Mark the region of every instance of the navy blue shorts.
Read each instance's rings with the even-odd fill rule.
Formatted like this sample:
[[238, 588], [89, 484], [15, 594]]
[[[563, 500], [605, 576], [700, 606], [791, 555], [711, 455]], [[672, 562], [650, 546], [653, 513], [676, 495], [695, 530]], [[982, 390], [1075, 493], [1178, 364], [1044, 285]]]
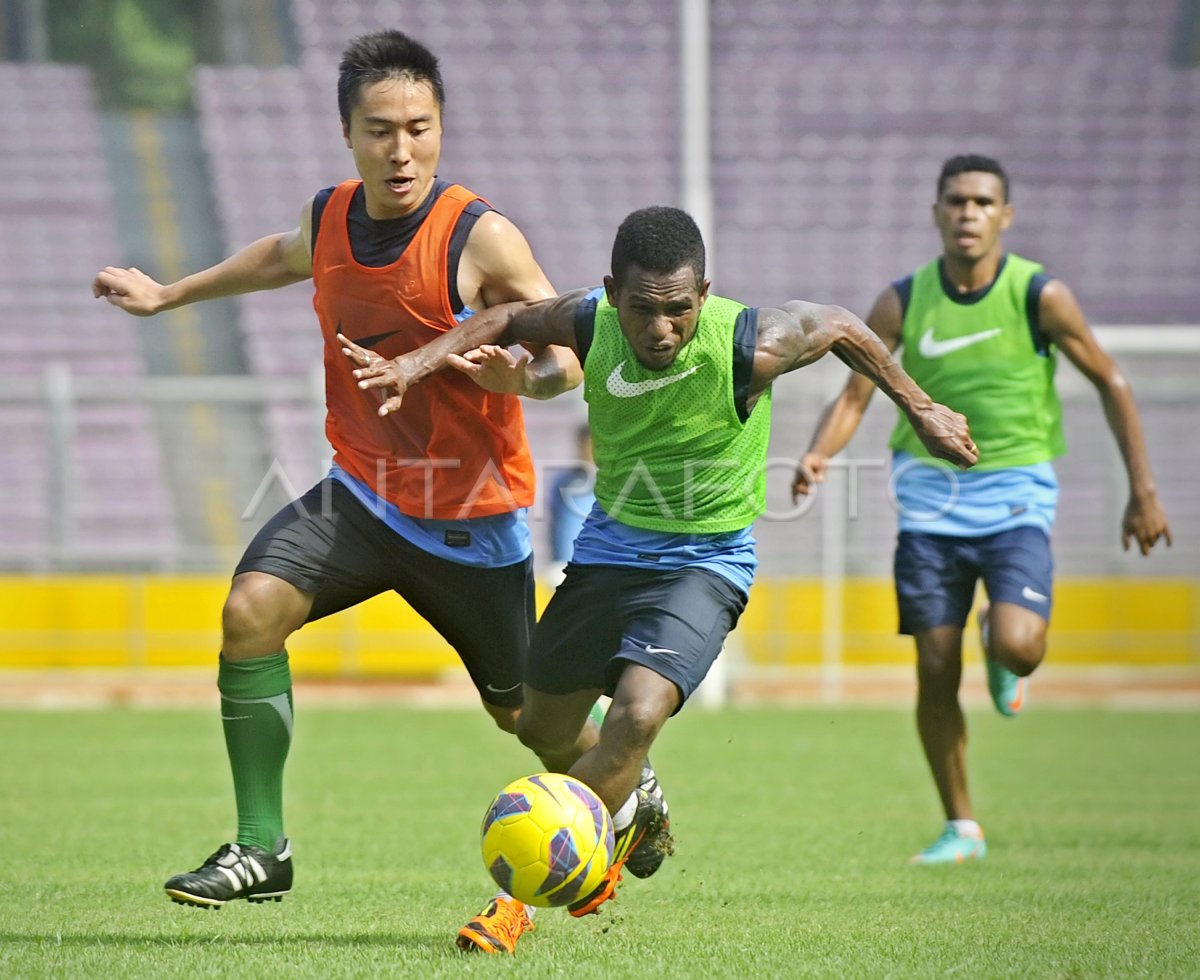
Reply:
[[526, 680], [531, 687], [546, 694], [564, 694], [598, 688], [611, 696], [626, 665], [633, 663], [646, 666], [671, 681], [679, 689], [682, 705], [703, 680], [745, 607], [746, 595], [721, 576], [704, 569], [658, 570], [572, 563], [535, 628]]
[[248, 546], [234, 574], [255, 571], [271, 574], [315, 596], [308, 622], [351, 607], [383, 592], [395, 591], [455, 649], [484, 701], [502, 708], [521, 705], [524, 667], [535, 619], [535, 598], [532, 560], [495, 568], [468, 566], [435, 556], [414, 545], [371, 514], [340, 481], [325, 479], [268, 521]]
[[1049, 622], [1052, 603], [1053, 565], [1049, 539], [1039, 527], [1023, 526], [983, 537], [959, 537], [906, 531], [900, 532], [893, 562], [901, 634], [913, 634], [941, 625], [965, 626], [973, 602], [977, 583], [982, 578], [990, 602], [1013, 603], [1033, 611]]

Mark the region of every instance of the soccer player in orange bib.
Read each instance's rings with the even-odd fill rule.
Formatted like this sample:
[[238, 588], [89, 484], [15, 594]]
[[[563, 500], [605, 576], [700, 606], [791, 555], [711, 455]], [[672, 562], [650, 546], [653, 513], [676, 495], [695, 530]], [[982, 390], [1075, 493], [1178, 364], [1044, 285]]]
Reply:
[[[467, 378], [447, 371], [408, 401], [403, 412], [380, 418], [377, 400], [359, 390], [344, 364], [338, 332], [391, 357], [422, 346], [474, 312], [501, 303], [550, 297], [554, 291], [519, 230], [478, 195], [438, 178], [444, 92], [438, 61], [425, 47], [397, 30], [355, 38], [340, 61], [338, 97], [343, 133], [360, 178], [322, 190], [301, 207], [299, 227], [254, 242], [213, 267], [164, 286], [136, 269], [106, 268], [95, 276], [93, 294], [134, 315], [147, 316], [195, 302], [314, 280], [314, 304], [325, 344], [328, 439], [336, 453], [328, 477], [270, 519], [248, 547], [235, 572], [224, 610], [218, 685], [237, 804], [238, 834], [194, 871], [169, 878], [165, 887], [173, 901], [216, 908], [233, 899], [278, 900], [292, 888], [291, 848], [283, 824], [282, 776], [292, 734], [292, 684], [285, 642], [302, 625], [391, 590], [400, 594], [455, 648], [496, 725], [513, 733], [522, 700], [523, 666], [536, 613], [527, 509], [534, 499], [534, 475], [517, 394], [487, 392]], [[518, 393], [547, 396], [578, 384], [581, 374], [573, 353], [547, 346], [512, 379]], [[472, 928], [467, 946], [493, 951], [510, 947], [506, 936], [530, 925], [522, 906], [498, 896]], [[473, 615], [462, 615], [463, 598], [469, 597]]]

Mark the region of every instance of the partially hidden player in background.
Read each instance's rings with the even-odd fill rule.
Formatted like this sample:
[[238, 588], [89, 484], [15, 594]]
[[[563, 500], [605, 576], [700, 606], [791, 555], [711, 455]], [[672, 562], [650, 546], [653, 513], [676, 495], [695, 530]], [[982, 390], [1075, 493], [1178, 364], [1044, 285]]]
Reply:
[[[753, 308], [708, 293], [703, 238], [691, 217], [676, 208], [654, 207], [634, 212], [623, 221], [613, 242], [611, 268], [602, 288], [578, 290], [552, 299], [492, 307], [413, 354], [383, 362], [357, 344], [345, 344], [363, 387], [392, 389], [380, 412], [398, 410], [448, 362], [489, 385], [493, 371], [502, 380], [513, 355], [502, 344], [521, 342], [571, 347], [584, 367], [584, 392], [594, 444], [597, 501], [583, 526], [564, 577], [534, 631], [518, 737], [542, 758], [590, 785], [613, 813], [617, 836], [615, 860], [603, 884], [568, 907], [574, 916], [589, 914], [611, 897], [625, 867], [641, 877], [651, 857], [633, 849], [662, 831], [662, 807], [637, 785], [643, 760], [662, 727], [702, 681], [743, 610], [757, 564], [751, 526], [765, 506], [765, 464], [770, 425], [772, 382], [831, 351], [886, 391], [905, 412], [931, 454], [955, 464], [971, 465], [976, 457], [964, 417], [929, 399], [860, 320], [841, 308], [793, 301], [779, 309]], [[596, 744], [580, 753], [581, 731], [593, 701], [604, 692], [613, 698]]]
[[[919, 735], [946, 815], [942, 836], [912, 859], [917, 863], [952, 863], [985, 857], [986, 845], [967, 790], [965, 721], [959, 702], [963, 632], [980, 578], [989, 600], [977, 613], [991, 697], [999, 713], [1013, 717], [1025, 703], [1024, 679], [1043, 661], [1052, 602], [1051, 535], [1059, 487], [1051, 461], [1065, 451], [1054, 373], [1056, 352], [1061, 351], [1096, 388], [1128, 475], [1129, 497], [1121, 527], [1124, 548], [1135, 542], [1145, 556], [1161, 536], [1170, 545], [1170, 530], [1158, 499], [1132, 391], [1117, 365], [1099, 346], [1070, 290], [1035, 263], [1003, 249], [1001, 237], [1013, 220], [1008, 177], [997, 160], [965, 154], [946, 161], [939, 175], [933, 217], [943, 242], [943, 255], [882, 291], [866, 320], [890, 351], [902, 348], [902, 366], [932, 397], [967, 415], [980, 458], [971, 472], [950, 474], [932, 461], [906, 418], [899, 418], [890, 441], [900, 518], [894, 570], [901, 633], [914, 636], [917, 654]], [[826, 408], [795, 476], [794, 493], [810, 494], [857, 428], [875, 387], [868, 378], [852, 374], [839, 397]]]
[[594, 468], [591, 430], [585, 422], [576, 429], [576, 459], [572, 465], [561, 470], [552, 482], [549, 493], [551, 559], [557, 570], [570, 560], [575, 541], [595, 501], [594, 488]]
[[[451, 371], [415, 391], [402, 412], [383, 419], [347, 374], [336, 336], [340, 330], [392, 357], [453, 329], [460, 320], [494, 304], [552, 296], [554, 292], [520, 231], [473, 192], [438, 178], [444, 92], [438, 61], [424, 46], [396, 30], [355, 38], [340, 61], [338, 97], [343, 133], [360, 178], [321, 191], [301, 207], [299, 228], [260, 239], [215, 266], [165, 286], [136, 269], [106, 268], [95, 277], [93, 293], [127, 312], [146, 316], [198, 301], [314, 280], [316, 311], [325, 343], [327, 436], [336, 454], [328, 477], [275, 515], [252, 541], [236, 569], [224, 608], [218, 687], [237, 804], [238, 834], [194, 871], [167, 880], [166, 891], [176, 901], [216, 908], [233, 899], [277, 899], [290, 890], [293, 878], [291, 849], [283, 830], [282, 779], [293, 727], [292, 683], [285, 641], [302, 625], [394, 589], [446, 639], [462, 659], [490, 716], [505, 731], [514, 732], [522, 698], [523, 665], [536, 613], [527, 509], [534, 499], [534, 476], [518, 397], [486, 391]], [[579, 383], [579, 367], [570, 351], [545, 347], [518, 372], [521, 393], [545, 396]], [[478, 935], [486, 943], [490, 920], [485, 911]], [[463, 616], [463, 599], [469, 599], [473, 615]]]

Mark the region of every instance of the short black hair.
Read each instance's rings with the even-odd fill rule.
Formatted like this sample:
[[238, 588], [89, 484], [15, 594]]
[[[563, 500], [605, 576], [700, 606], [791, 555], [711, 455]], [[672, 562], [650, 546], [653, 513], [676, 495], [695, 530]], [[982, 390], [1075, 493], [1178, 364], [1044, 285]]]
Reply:
[[614, 281], [620, 285], [632, 265], [651, 273], [670, 273], [688, 265], [694, 270], [698, 287], [703, 283], [705, 275], [705, 247], [699, 228], [689, 214], [677, 208], [662, 206], [653, 206], [634, 211], [624, 219], [618, 229], [612, 246], [611, 273]]
[[977, 154], [963, 154], [954, 156], [945, 161], [938, 178], [937, 189], [937, 198], [940, 198], [949, 179], [962, 173], [980, 172], [993, 174], [1000, 179], [1005, 203], [1010, 201], [1009, 177], [1000, 163], [993, 158]]
[[432, 89], [440, 111], [444, 109], [445, 93], [438, 59], [424, 45], [398, 30], [382, 30], [353, 38], [343, 54], [339, 66], [338, 91], [339, 113], [344, 124], [348, 125], [353, 110], [357, 104], [362, 87], [389, 79], [408, 78], [415, 82], [427, 82]]

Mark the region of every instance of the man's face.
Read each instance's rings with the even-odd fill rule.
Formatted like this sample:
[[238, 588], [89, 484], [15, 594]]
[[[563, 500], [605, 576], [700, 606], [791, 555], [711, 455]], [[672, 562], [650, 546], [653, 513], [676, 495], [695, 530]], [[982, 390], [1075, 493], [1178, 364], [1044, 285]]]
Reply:
[[980, 259], [999, 248], [1000, 234], [1010, 226], [1013, 214], [1012, 207], [1004, 198], [1003, 183], [997, 175], [985, 172], [965, 172], [949, 178], [933, 208], [934, 221], [942, 237], [944, 251], [947, 256], [973, 261]]
[[348, 125], [343, 125], [344, 137], [353, 154], [356, 167], [363, 182], [368, 215], [376, 219], [401, 217], [414, 211], [427, 197], [432, 187], [440, 156], [442, 131], [440, 111], [432, 87], [426, 82], [400, 77], [363, 86]]
[[701, 308], [708, 292], [709, 282], [697, 283], [695, 271], [688, 265], [670, 273], [652, 273], [631, 265], [620, 286], [609, 276], [604, 279], [609, 302], [616, 308], [622, 331], [640, 363], [651, 370], [664, 370], [670, 366], [695, 333]]

